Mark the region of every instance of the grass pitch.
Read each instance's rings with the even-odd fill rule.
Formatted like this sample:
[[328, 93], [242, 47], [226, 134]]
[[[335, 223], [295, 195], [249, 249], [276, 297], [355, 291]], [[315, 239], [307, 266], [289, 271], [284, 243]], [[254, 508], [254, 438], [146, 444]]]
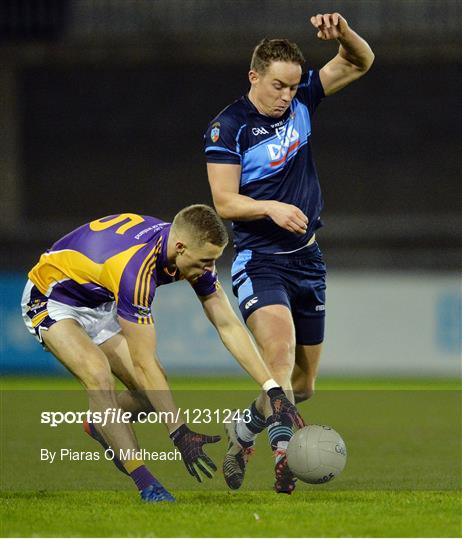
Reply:
[[102, 492], [14, 493], [4, 495], [3, 506], [5, 514], [1, 532], [3, 536], [146, 537], [395, 537], [458, 537], [461, 533], [460, 513], [462, 501], [452, 492], [391, 492], [361, 491], [321, 492], [295, 492], [290, 497], [260, 491], [240, 493], [218, 492], [176, 492], [177, 503], [141, 504], [132, 492]]
[[[54, 428], [40, 426], [36, 412], [47, 405], [51, 394], [67, 399], [64, 410], [82, 410], [82, 401], [73, 390], [77, 385], [70, 379], [7, 379], [3, 385], [2, 400], [1, 493], [2, 501], [1, 536], [164, 537], [334, 537], [363, 536], [382, 537], [457, 537], [462, 534], [461, 447], [461, 397], [458, 381], [392, 380], [325, 380], [320, 382], [315, 398], [300, 408], [309, 422], [332, 424], [345, 438], [349, 454], [346, 470], [331, 483], [320, 486], [299, 485], [292, 496], [272, 493], [272, 461], [265, 435], [257, 442], [257, 454], [250, 464], [243, 489], [238, 492], [228, 492], [220, 473], [211, 481], [199, 486], [186, 474], [181, 463], [151, 467], [177, 498], [177, 503], [142, 504], [131, 483], [106, 462], [43, 464], [37, 462], [36, 448], [66, 446], [95, 450], [97, 446], [73, 425]], [[212, 405], [245, 406], [256, 387], [250, 380], [209, 379], [173, 380], [177, 400], [188, 402], [197, 396], [191, 390], [210, 397]], [[162, 426], [136, 426], [143, 447], [150, 448], [158, 444], [170, 445]], [[206, 449], [219, 466], [226, 444], [222, 443]], [[200, 425], [197, 430], [214, 433], [218, 427]]]

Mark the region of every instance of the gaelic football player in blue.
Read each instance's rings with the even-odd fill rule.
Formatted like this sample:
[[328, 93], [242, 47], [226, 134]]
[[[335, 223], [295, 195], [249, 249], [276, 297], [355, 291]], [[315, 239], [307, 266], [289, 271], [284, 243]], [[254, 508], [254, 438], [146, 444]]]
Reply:
[[[302, 72], [304, 57], [297, 45], [284, 39], [264, 39], [254, 50], [249, 71], [250, 91], [227, 107], [212, 120], [204, 138], [208, 175], [215, 206], [220, 216], [233, 221], [235, 257], [232, 269], [233, 288], [243, 317], [251, 331], [274, 378], [296, 402], [308, 399], [313, 393], [324, 334], [325, 302], [325, 266], [314, 234], [322, 225], [320, 216], [323, 205], [318, 177], [311, 151], [312, 120], [315, 110], [323, 98], [340, 90], [366, 73], [372, 65], [374, 56], [368, 44], [353, 30], [339, 13], [312, 16], [311, 21], [320, 40], [338, 40], [338, 54], [320, 70], [312, 69]], [[230, 442], [223, 466], [226, 481], [231, 488], [238, 489], [243, 482], [246, 464], [257, 434], [267, 427], [271, 445], [276, 457], [276, 492], [292, 493], [296, 482], [288, 467], [285, 452], [293, 430], [289, 424], [266, 421], [271, 412], [266, 398], [262, 393], [251, 406], [251, 423], [237, 423], [227, 429]]]
[[[152, 217], [126, 213], [109, 216], [85, 224], [59, 240], [45, 253], [31, 271], [22, 297], [22, 312], [27, 328], [66, 368], [74, 374], [88, 392], [90, 410], [94, 412], [115, 409], [136, 413], [150, 410], [171, 413], [171, 419], [166, 424], [173, 442], [179, 450], [188, 472], [201, 482], [201, 472], [210, 478], [217, 467], [203, 451], [203, 444], [219, 442], [220, 437], [203, 435], [190, 430], [179, 415], [156, 352], [156, 334], [151, 311], [151, 307], [157, 287], [183, 279], [188, 280], [200, 300], [206, 315], [217, 329], [223, 342], [241, 365], [265, 390], [274, 408], [275, 418], [290, 417], [293, 422], [302, 424], [295, 408], [272, 377], [245, 328], [234, 313], [224, 292], [217, 281], [215, 263], [228, 241], [226, 229], [214, 210], [206, 205], [194, 205], [179, 211], [172, 224]], [[139, 448], [131, 424], [115, 423], [104, 425], [86, 423], [86, 431], [105, 448], [111, 447], [115, 454], [114, 464], [124, 473], [131, 476], [145, 502], [174, 501], [173, 497], [152, 474], [143, 461], [136, 459], [121, 460], [117, 456], [133, 455]], [[113, 374], [123, 382], [129, 390], [117, 394]]]

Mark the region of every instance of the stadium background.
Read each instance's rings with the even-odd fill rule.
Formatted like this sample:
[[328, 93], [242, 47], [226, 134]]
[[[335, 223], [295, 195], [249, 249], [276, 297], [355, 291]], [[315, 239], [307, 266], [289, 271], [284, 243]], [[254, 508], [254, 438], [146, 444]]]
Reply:
[[[420, 1], [408, 0], [0, 0], [0, 358], [0, 395], [0, 536], [25, 537], [192, 537], [196, 536], [273, 537], [461, 537], [461, 392], [460, 388], [462, 225], [460, 100], [462, 45], [462, 3], [458, 0]], [[27, 270], [53, 241], [81, 223], [110, 213], [133, 211], [171, 219], [178, 209], [194, 202], [211, 202], [202, 150], [202, 134], [213, 115], [247, 90], [247, 67], [253, 46], [263, 37], [287, 37], [299, 43], [311, 66], [320, 67], [336, 53], [336, 44], [319, 42], [307, 18], [312, 14], [337, 10], [372, 44], [377, 60], [366, 77], [326, 101], [316, 112], [313, 143], [325, 199], [324, 226], [318, 237], [329, 268], [327, 338], [316, 395], [299, 409], [308, 422], [334, 425], [348, 444], [348, 465], [338, 480], [321, 486], [300, 485], [289, 499], [272, 492], [273, 459], [264, 436], [257, 441], [257, 452], [240, 493], [227, 491], [221, 474], [199, 486], [186, 474], [182, 463], [155, 463], [155, 473], [177, 497], [176, 505], [141, 505], [132, 484], [105, 462], [60, 462], [51, 466], [40, 459], [40, 448], [96, 451], [96, 444], [72, 424], [53, 429], [38, 422], [40, 410], [85, 410], [88, 400], [73, 378], [61, 378], [65, 371], [31, 339], [20, 320], [19, 301]], [[246, 407], [256, 387], [227, 354], [185, 283], [159, 288], [155, 310], [161, 358], [169, 374], [176, 400], [181, 406]], [[142, 447], [151, 450], [172, 449], [163, 426], [135, 426]], [[228, 248], [218, 267], [227, 289], [232, 248]], [[225, 440], [206, 449], [217, 464], [222, 462]], [[195, 426], [209, 433], [224, 433], [220, 425]]]
[[[377, 58], [367, 77], [324, 102], [315, 116], [313, 145], [325, 199], [324, 223], [318, 238], [329, 268], [327, 342], [320, 375], [423, 375], [451, 377], [460, 375], [461, 331], [461, 149], [460, 112], [462, 4], [456, 0], [431, 1], [252, 1], [4, 0], [0, 5], [0, 251], [2, 262], [0, 278], [1, 370], [3, 374], [63, 373], [56, 362], [40, 350], [26, 332], [19, 317], [19, 299], [26, 272], [55, 239], [84, 222], [110, 213], [127, 211], [150, 214], [170, 220], [179, 208], [195, 202], [211, 202], [202, 149], [202, 136], [211, 117], [247, 89], [246, 71], [252, 48], [262, 37], [287, 37], [299, 43], [310, 65], [319, 68], [336, 53], [336, 44], [318, 42], [307, 18], [313, 13], [337, 10], [371, 43]], [[158, 325], [160, 357], [170, 373], [240, 373], [234, 361], [229, 357], [184, 284], [161, 288], [154, 312]], [[228, 248], [218, 268], [227, 289], [232, 250]]]

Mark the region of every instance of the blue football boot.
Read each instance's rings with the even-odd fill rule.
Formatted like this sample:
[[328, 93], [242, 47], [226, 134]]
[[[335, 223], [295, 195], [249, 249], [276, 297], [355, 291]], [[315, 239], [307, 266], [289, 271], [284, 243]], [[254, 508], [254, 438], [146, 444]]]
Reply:
[[175, 498], [157, 481], [139, 492], [142, 500], [146, 502], [175, 502]]

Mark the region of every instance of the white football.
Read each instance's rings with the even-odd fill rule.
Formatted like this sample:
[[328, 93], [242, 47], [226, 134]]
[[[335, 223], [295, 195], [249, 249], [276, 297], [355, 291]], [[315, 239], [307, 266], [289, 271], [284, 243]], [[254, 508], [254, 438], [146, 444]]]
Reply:
[[342, 438], [333, 428], [323, 425], [308, 425], [296, 432], [290, 440], [287, 450], [287, 457], [289, 467], [296, 477], [307, 483], [314, 484], [319, 484], [328, 482], [340, 474], [345, 466], [347, 458], [347, 453], [345, 444]]

